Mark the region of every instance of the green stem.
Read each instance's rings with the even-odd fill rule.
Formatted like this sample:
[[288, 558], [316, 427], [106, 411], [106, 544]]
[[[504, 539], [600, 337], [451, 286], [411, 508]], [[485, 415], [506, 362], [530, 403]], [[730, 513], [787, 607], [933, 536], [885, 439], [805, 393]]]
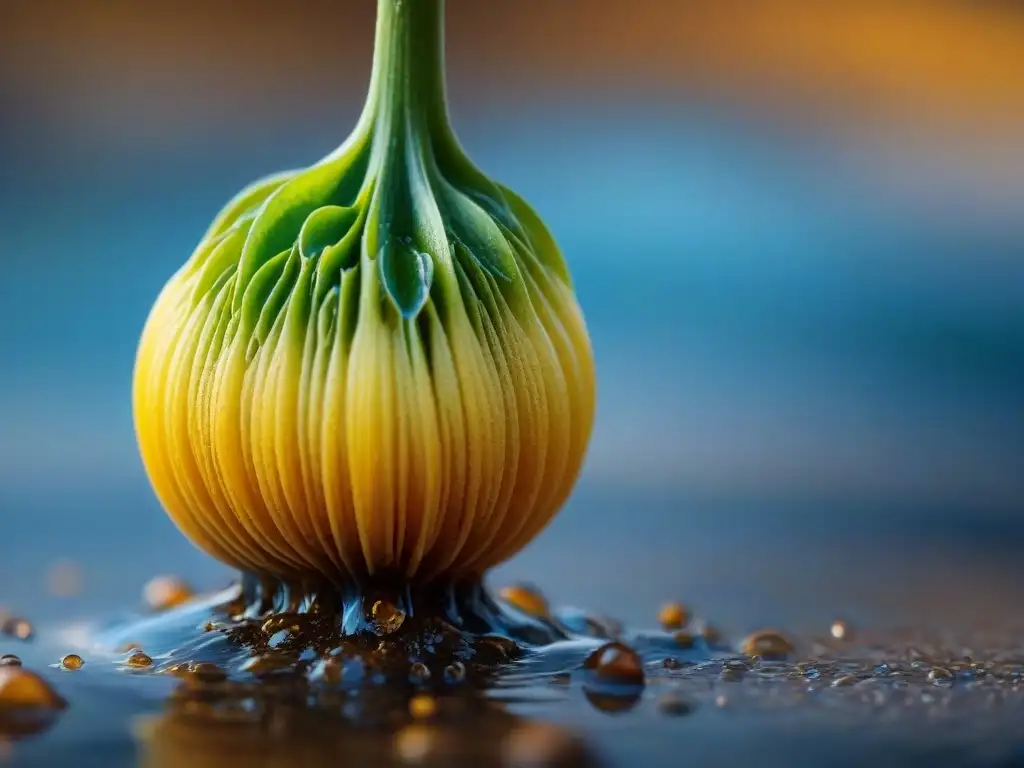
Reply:
[[431, 134], [443, 136], [449, 133], [445, 91], [444, 38], [444, 0], [379, 0], [373, 66], [367, 107], [375, 119], [374, 133], [377, 153], [393, 151], [409, 137], [428, 150]]

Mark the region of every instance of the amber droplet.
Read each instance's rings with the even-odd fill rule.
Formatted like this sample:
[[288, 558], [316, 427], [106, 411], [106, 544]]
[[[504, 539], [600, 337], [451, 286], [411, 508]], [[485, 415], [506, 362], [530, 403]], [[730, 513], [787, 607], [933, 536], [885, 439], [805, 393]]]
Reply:
[[400, 629], [406, 618], [406, 613], [388, 600], [376, 600], [372, 605], [370, 613], [370, 625], [373, 632], [379, 636], [384, 636], [392, 634]]
[[134, 651], [125, 661], [125, 665], [129, 667], [141, 669], [151, 667], [153, 664], [153, 659], [148, 655], [142, 651]]
[[411, 698], [409, 704], [409, 710], [412, 717], [418, 719], [427, 719], [435, 715], [438, 709], [438, 705], [435, 698], [426, 694], [420, 694]]
[[793, 644], [783, 635], [779, 632], [774, 630], [761, 630], [750, 635], [744, 640], [741, 646], [741, 652], [749, 656], [759, 656], [767, 660], [783, 660], [794, 651]]
[[685, 626], [689, 621], [690, 617], [688, 610], [682, 604], [673, 602], [664, 605], [661, 609], [659, 615], [659, 622], [665, 630], [678, 630]]
[[62, 668], [71, 671], [76, 671], [80, 669], [84, 666], [84, 661], [81, 656], [74, 654], [68, 654], [63, 657], [60, 664]]
[[11, 654], [7, 654], [0, 657], [0, 666], [14, 666], [18, 667], [22, 666], [22, 661], [18, 656]]
[[40, 676], [21, 667], [7, 666], [0, 669], [0, 708], [13, 707], [58, 710], [64, 709], [67, 705], [66, 701]]
[[500, 591], [500, 597], [517, 609], [528, 615], [539, 618], [547, 618], [550, 612], [548, 601], [538, 588], [530, 584], [521, 583], [504, 587]]
[[158, 611], [167, 610], [182, 604], [193, 598], [194, 593], [190, 586], [181, 578], [170, 575], [162, 575], [152, 579], [144, 587], [143, 594], [146, 605], [153, 610]]
[[629, 685], [643, 685], [645, 680], [643, 666], [639, 656], [633, 649], [622, 643], [616, 642], [610, 642], [593, 651], [584, 662], [584, 669], [592, 671], [601, 682]]

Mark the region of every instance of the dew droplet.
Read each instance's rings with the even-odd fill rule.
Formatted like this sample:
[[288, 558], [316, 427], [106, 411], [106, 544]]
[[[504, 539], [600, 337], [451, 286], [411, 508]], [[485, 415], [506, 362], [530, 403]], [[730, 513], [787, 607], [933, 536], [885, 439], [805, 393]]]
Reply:
[[459, 661], [456, 661], [445, 667], [444, 674], [445, 681], [452, 684], [462, 682], [466, 676], [466, 665]]
[[148, 655], [142, 651], [135, 651], [128, 656], [124, 663], [126, 666], [139, 669], [148, 668], [153, 665], [153, 659]]
[[84, 666], [84, 661], [81, 656], [74, 654], [69, 654], [62, 657], [60, 664], [62, 668], [71, 671], [76, 671], [80, 669]]
[[584, 662], [584, 669], [589, 670], [602, 682], [631, 685], [643, 685], [645, 680], [642, 662], [636, 651], [622, 643], [612, 641], [602, 646], [591, 653]]
[[664, 605], [659, 612], [659, 622], [665, 630], [677, 630], [681, 629], [689, 622], [690, 616], [688, 611], [685, 606], [679, 603], [673, 602]]
[[5, 666], [13, 666], [18, 667], [22, 666], [22, 661], [18, 656], [11, 654], [7, 654], [0, 657], [0, 667]]
[[411, 716], [416, 719], [427, 719], [434, 716], [437, 713], [438, 707], [436, 699], [432, 696], [425, 694], [420, 694], [411, 698], [409, 702], [409, 711]]
[[500, 597], [522, 612], [534, 617], [543, 618], [548, 616], [550, 611], [548, 601], [537, 587], [530, 584], [521, 583], [503, 587], [500, 592]]
[[369, 623], [372, 630], [377, 636], [384, 636], [392, 634], [400, 629], [406, 618], [406, 612], [387, 600], [379, 599], [372, 604]]
[[779, 632], [774, 630], [761, 630], [750, 635], [744, 640], [741, 646], [742, 653], [749, 656], [759, 656], [764, 659], [771, 660], [780, 660], [784, 659], [793, 652], [794, 648], [791, 642]]
[[838, 618], [832, 623], [830, 631], [833, 638], [837, 640], [844, 640], [849, 639], [850, 633], [850, 628], [847, 622]]
[[186, 582], [177, 576], [169, 575], [162, 575], [151, 579], [145, 586], [143, 590], [144, 601], [149, 608], [156, 611], [161, 611], [170, 609], [186, 602], [194, 597], [194, 592]]
[[34, 673], [19, 667], [9, 666], [0, 668], [0, 707], [11, 707], [56, 710], [64, 709], [67, 705], [63, 698], [59, 696], [46, 680]]

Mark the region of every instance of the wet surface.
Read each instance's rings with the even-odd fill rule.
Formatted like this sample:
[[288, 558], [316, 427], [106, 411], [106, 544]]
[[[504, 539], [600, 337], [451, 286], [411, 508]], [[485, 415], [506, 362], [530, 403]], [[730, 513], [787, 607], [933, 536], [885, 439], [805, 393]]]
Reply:
[[[93, 625], [49, 626], [27, 641], [5, 636], [1, 650], [16, 649], [25, 666], [9, 668], [50, 686], [67, 708], [45, 704], [34, 710], [5, 703], [0, 685], [0, 733], [4, 734], [6, 759], [12, 765], [230, 765], [336, 765], [339, 759], [384, 765], [676, 765], [682, 753], [705, 765], [731, 765], [740, 761], [766, 765], [1016, 765], [1024, 759], [1024, 647], [1019, 619], [1008, 612], [970, 630], [875, 629], [840, 618], [821, 624], [820, 631], [800, 633], [770, 627], [738, 636], [717, 631], [713, 616], [678, 602], [664, 608], [646, 630], [631, 629], [606, 616], [551, 604], [536, 586], [516, 584], [499, 591], [515, 600], [485, 597], [491, 631], [466, 633], [452, 613], [443, 616], [381, 598], [360, 602], [365, 621], [351, 634], [341, 635], [345, 613], [327, 613], [313, 601], [255, 601], [238, 586]], [[382, 634], [374, 616], [404, 613], [411, 614]], [[960, 624], [953, 605], [948, 626]]]

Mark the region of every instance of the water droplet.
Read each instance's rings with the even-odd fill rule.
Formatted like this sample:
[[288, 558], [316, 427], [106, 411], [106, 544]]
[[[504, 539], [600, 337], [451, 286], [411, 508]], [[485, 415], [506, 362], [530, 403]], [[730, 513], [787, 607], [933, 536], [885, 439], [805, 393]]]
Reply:
[[661, 697], [658, 702], [659, 711], [663, 714], [669, 716], [684, 716], [690, 714], [694, 709], [693, 705], [680, 695], [676, 693], [669, 693]]
[[836, 688], [854, 686], [860, 679], [855, 675], [844, 675], [832, 681], [831, 687]]
[[444, 671], [444, 677], [447, 683], [460, 683], [466, 678], [466, 667], [461, 661], [455, 661], [447, 666]]
[[778, 631], [772, 630], [762, 630], [752, 634], [745, 639], [741, 646], [742, 653], [751, 656], [759, 656], [764, 659], [771, 660], [782, 660], [794, 651], [792, 643]]
[[157, 611], [167, 610], [182, 604], [193, 598], [194, 593], [190, 586], [181, 578], [170, 575], [162, 575], [152, 579], [144, 586], [143, 597], [146, 604], [150, 609]]
[[66, 708], [66, 703], [42, 677], [20, 667], [8, 666], [0, 669], [0, 706], [57, 710]]
[[673, 640], [680, 648], [689, 649], [694, 647], [696, 641], [694, 635], [687, 631], [678, 631], [673, 634]]
[[423, 662], [415, 662], [410, 666], [409, 675], [409, 681], [415, 684], [420, 684], [424, 683], [430, 679], [431, 673], [428, 667]]
[[665, 630], [679, 630], [689, 622], [690, 616], [686, 607], [679, 603], [667, 603], [661, 609], [659, 615], [659, 622]]
[[549, 615], [549, 605], [546, 599], [539, 589], [532, 585], [523, 583], [503, 587], [500, 592], [500, 597], [522, 612], [534, 617], [543, 618]]
[[844, 620], [838, 619], [832, 623], [830, 631], [833, 638], [837, 640], [845, 640], [850, 638], [850, 627]]
[[947, 669], [940, 667], [935, 667], [928, 673], [928, 680], [935, 685], [948, 686], [953, 684], [953, 674]]
[[63, 669], [74, 671], [81, 669], [85, 663], [82, 657], [76, 654], [69, 654], [62, 657], [60, 664]]
[[125, 661], [125, 665], [129, 667], [141, 669], [151, 667], [153, 664], [153, 659], [145, 653], [141, 651], [134, 651]]
[[643, 665], [637, 653], [631, 648], [619, 642], [610, 642], [593, 651], [584, 662], [584, 669], [591, 670], [601, 682], [632, 685], [644, 685], [644, 678]]
[[12, 654], [7, 654], [0, 657], [0, 666], [14, 666], [18, 667], [22, 666], [22, 662], [20, 658]]
[[397, 631], [405, 621], [406, 613], [388, 600], [376, 600], [371, 607], [369, 623], [372, 630], [377, 636], [384, 636], [392, 634]]
[[437, 713], [438, 705], [435, 698], [426, 694], [420, 694], [411, 698], [409, 702], [409, 711], [411, 716], [416, 719], [427, 719], [432, 717]]

